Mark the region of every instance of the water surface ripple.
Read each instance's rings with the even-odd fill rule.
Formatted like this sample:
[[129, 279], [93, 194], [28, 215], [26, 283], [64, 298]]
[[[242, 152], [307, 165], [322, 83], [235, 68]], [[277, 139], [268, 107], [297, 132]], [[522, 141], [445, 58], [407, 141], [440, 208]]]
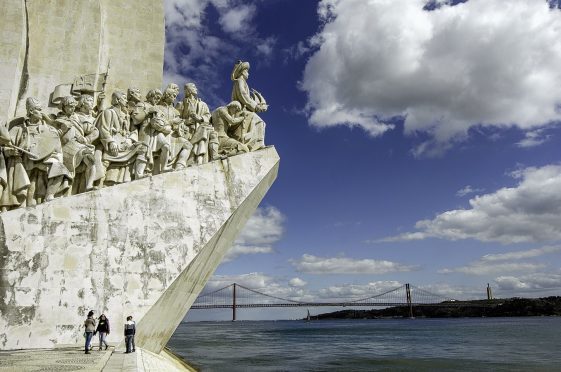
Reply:
[[406, 319], [294, 321], [182, 322], [167, 346], [204, 371], [425, 371], [435, 370], [464, 371], [482, 370], [503, 371], [561, 371], [561, 317], [531, 317], [523, 318]]

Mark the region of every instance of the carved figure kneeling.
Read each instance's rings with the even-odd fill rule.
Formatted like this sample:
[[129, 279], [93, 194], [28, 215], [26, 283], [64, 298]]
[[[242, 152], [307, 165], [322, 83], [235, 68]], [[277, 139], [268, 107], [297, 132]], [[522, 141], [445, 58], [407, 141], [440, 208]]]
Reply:
[[245, 117], [239, 115], [241, 112], [241, 106], [239, 102], [233, 101], [226, 106], [222, 106], [213, 111], [211, 121], [218, 136], [219, 148], [219, 154], [227, 156], [234, 155], [240, 153], [244, 153], [249, 151], [248, 147], [236, 139], [232, 137], [228, 134], [234, 131], [243, 124]]

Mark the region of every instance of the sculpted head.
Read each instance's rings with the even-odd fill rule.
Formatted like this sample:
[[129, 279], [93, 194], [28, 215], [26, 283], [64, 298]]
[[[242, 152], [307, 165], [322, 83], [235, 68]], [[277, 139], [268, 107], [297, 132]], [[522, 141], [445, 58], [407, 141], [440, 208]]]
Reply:
[[147, 93], [146, 98], [146, 99], [150, 104], [154, 105], [157, 105], [160, 101], [162, 97], [162, 92], [158, 89], [152, 89]]
[[163, 94], [162, 101], [163, 101], [168, 104], [172, 104], [175, 100], [178, 94], [178, 93], [174, 88], [170, 87], [166, 88]]
[[127, 106], [127, 98], [124, 92], [119, 91], [115, 91], [112, 95], [111, 103], [112, 105], [117, 107], [124, 108]]
[[70, 115], [74, 113], [77, 105], [77, 102], [73, 96], [64, 96], [61, 102], [61, 106], [62, 112], [68, 115]]
[[78, 103], [75, 109], [79, 112], [90, 114], [94, 108], [95, 105], [93, 96], [88, 94], [83, 94], [78, 98]]
[[127, 100], [134, 103], [141, 101], [141, 97], [142, 99], [141, 93], [139, 89], [135, 87], [132, 87], [127, 90]]
[[186, 83], [184, 86], [185, 97], [196, 96], [198, 95], [198, 90], [195, 84], [193, 83]]
[[241, 104], [237, 101], [233, 101], [226, 105], [229, 113], [233, 115], [241, 111], [242, 109]]
[[30, 97], [26, 99], [26, 109], [27, 115], [29, 119], [36, 122], [37, 121], [42, 119], [42, 111], [43, 107], [42, 106], [38, 100], [32, 97]]
[[158, 111], [155, 111], [151, 116], [150, 120], [153, 125], [157, 126], [162, 127], [166, 125], [166, 121], [162, 113]]
[[131, 116], [132, 119], [134, 124], [139, 124], [145, 121], [146, 118], [148, 114], [148, 104], [144, 102], [137, 102], [135, 106], [132, 111]]
[[231, 80], [236, 80], [243, 76], [244, 79], [248, 79], [250, 66], [249, 62], [244, 62], [240, 60], [235, 64], [235, 65], [231, 75]]
[[170, 89], [172, 90], [176, 93], [176, 97], [179, 94], [180, 90], [178, 85], [174, 83], [169, 83], [166, 89], [166, 90]]

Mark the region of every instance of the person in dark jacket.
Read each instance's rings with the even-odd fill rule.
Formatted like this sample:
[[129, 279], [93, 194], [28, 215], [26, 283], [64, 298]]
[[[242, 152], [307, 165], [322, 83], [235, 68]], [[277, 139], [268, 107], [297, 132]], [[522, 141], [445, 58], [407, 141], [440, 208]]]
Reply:
[[105, 350], [107, 350], [108, 346], [106, 339], [107, 335], [109, 335], [110, 331], [110, 328], [109, 321], [106, 316], [103, 313], [99, 318], [99, 322], [96, 331], [99, 335], [99, 350], [102, 350], [103, 343], [105, 346]]
[[94, 318], [93, 317], [94, 311], [92, 310], [88, 312], [87, 318], [84, 323], [85, 331], [84, 335], [85, 337], [85, 354], [89, 354], [91, 340], [96, 329], [96, 322]]
[[124, 326], [124, 332], [126, 347], [126, 353], [130, 353], [135, 351], [134, 341], [134, 337], [136, 330], [135, 322], [132, 320], [132, 316], [128, 316], [127, 321]]

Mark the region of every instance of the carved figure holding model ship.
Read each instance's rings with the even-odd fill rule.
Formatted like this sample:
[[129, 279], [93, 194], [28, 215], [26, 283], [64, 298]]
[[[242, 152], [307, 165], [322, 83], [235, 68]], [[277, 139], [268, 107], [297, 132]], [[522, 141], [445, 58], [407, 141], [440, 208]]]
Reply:
[[264, 140], [265, 132], [265, 122], [259, 117], [258, 113], [267, 111], [268, 106], [263, 96], [258, 92], [249, 88], [247, 81], [249, 77], [249, 72], [250, 66], [249, 62], [238, 61], [234, 67], [231, 76], [231, 80], [233, 81], [232, 100], [240, 103], [243, 110], [250, 113], [246, 116], [242, 126], [238, 127], [233, 135], [236, 139], [246, 145], [252, 152], [265, 146]]

